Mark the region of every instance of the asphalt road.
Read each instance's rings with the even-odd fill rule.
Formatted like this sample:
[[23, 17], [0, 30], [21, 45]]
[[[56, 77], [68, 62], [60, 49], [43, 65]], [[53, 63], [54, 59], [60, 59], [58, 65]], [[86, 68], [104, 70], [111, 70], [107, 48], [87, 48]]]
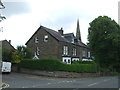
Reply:
[[47, 77], [32, 75], [17, 73], [12, 73], [10, 74], [3, 74], [2, 77], [2, 82], [8, 84], [9, 86], [9, 88], [118, 88], [118, 77], [114, 76], [115, 77], [103, 77], [87, 78], [61, 78]]

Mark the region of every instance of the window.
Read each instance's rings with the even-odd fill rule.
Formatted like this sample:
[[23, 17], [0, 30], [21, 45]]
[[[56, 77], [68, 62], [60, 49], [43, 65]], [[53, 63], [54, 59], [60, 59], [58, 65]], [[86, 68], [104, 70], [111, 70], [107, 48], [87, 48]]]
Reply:
[[68, 60], [68, 64], [71, 63], [69, 58]]
[[66, 62], [66, 59], [64, 59], [64, 62]]
[[48, 42], [48, 35], [45, 35], [44, 38], [44, 42]]
[[76, 56], [76, 48], [73, 48], [73, 56]]
[[84, 49], [82, 52], [82, 56], [85, 57], [86, 55], [86, 53]]
[[64, 46], [63, 49], [63, 53], [64, 55], [68, 55], [68, 46]]
[[38, 43], [39, 40], [38, 37], [35, 37], [35, 43]]
[[36, 47], [36, 54], [39, 55], [40, 51], [39, 47]]
[[90, 56], [90, 51], [88, 51], [88, 58], [90, 58], [91, 54]]
[[67, 64], [71, 64], [71, 57], [64, 57], [63, 56], [62, 61]]

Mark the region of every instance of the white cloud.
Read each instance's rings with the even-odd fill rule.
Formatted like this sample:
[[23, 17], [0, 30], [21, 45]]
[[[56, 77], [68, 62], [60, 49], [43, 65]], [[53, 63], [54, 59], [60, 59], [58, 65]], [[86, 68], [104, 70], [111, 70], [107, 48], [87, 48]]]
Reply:
[[87, 42], [87, 38], [89, 23], [94, 19], [101, 15], [106, 15], [117, 21], [118, 21], [118, 2], [119, 0], [79, 0], [4, 0], [7, 2], [27, 2], [30, 4], [31, 8], [31, 12], [27, 13], [24, 13], [17, 15], [12, 16], [8, 18], [3, 22], [2, 22], [4, 29], [3, 35], [4, 33], [4, 38], [9, 39], [7, 40], [11, 39], [14, 46], [22, 44], [22, 45], [25, 44], [25, 43], [37, 29], [40, 25], [41, 24], [51, 28], [52, 29], [56, 30], [61, 28], [62, 26], [65, 31], [65, 33], [69, 33], [74, 32], [75, 34], [76, 28], [77, 18], [79, 18], [80, 23], [80, 27], [82, 39], [82, 40], [85, 44]]

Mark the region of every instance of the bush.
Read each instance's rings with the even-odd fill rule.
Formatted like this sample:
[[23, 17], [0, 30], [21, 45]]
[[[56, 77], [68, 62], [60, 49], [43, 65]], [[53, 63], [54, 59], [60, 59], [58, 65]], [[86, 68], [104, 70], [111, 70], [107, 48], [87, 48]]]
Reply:
[[65, 64], [61, 62], [59, 61], [61, 60], [55, 59], [41, 59], [37, 60], [39, 59], [35, 60], [29, 60], [31, 59], [27, 60], [22, 60], [21, 63], [22, 68], [26, 68], [31, 69], [40, 70], [55, 71], [61, 71], [76, 72], [89, 72], [87, 73], [91, 72], [90, 73], [98, 71], [96, 69], [96, 64], [72, 64], [68, 65], [70, 64]]

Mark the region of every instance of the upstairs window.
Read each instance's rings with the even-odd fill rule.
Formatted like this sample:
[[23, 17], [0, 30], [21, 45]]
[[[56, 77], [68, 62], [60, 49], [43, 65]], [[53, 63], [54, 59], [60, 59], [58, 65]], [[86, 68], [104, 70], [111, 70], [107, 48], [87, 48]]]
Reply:
[[44, 42], [48, 42], [48, 35], [45, 35], [44, 38]]
[[68, 46], [64, 46], [63, 49], [63, 53], [64, 55], [68, 55]]
[[88, 58], [90, 58], [91, 54], [90, 56], [90, 51], [88, 51]]
[[39, 40], [38, 37], [35, 37], [35, 43], [38, 43]]
[[36, 54], [39, 55], [40, 51], [39, 47], [36, 47]]

